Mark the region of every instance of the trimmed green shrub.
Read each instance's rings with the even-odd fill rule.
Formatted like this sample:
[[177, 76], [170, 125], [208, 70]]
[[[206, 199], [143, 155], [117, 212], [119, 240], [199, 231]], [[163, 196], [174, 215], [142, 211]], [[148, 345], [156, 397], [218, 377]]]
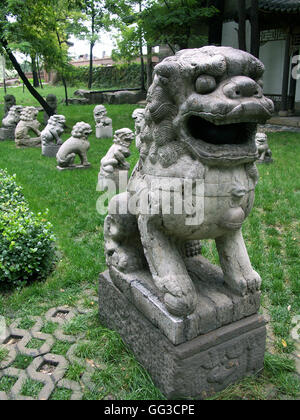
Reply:
[[29, 206], [22, 193], [22, 188], [17, 185], [15, 180], [15, 176], [10, 176], [5, 170], [0, 170], [0, 285], [4, 283], [9, 284], [17, 285], [31, 281], [46, 278], [52, 270], [55, 258], [54, 240], [55, 240], [52, 230], [52, 226], [45, 218], [45, 214], [39, 213], [36, 215], [29, 210]]
[[[130, 64], [124, 64], [112, 66], [95, 66], [93, 69], [93, 89], [100, 88], [108, 89], [111, 88], [122, 88], [141, 87], [141, 65], [138, 63], [132, 63]], [[66, 79], [70, 85], [88, 84], [89, 66], [81, 66], [79, 67], [73, 67]], [[145, 69], [145, 77], [146, 75], [146, 67]]]

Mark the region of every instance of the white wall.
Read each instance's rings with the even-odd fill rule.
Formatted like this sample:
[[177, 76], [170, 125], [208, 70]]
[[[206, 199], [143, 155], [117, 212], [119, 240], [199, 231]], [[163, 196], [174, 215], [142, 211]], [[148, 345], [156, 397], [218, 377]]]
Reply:
[[230, 46], [234, 48], [238, 48], [238, 35], [237, 31], [238, 27], [238, 24], [234, 22], [225, 22], [224, 24], [223, 22], [222, 37], [222, 45], [225, 46]]
[[[225, 22], [224, 24], [223, 22], [222, 39], [222, 45], [225, 46], [230, 46], [234, 48], [238, 48], [238, 23], [234, 22]], [[251, 29], [249, 21], [246, 21], [246, 44], [247, 50], [250, 50], [250, 43]]]
[[264, 92], [270, 94], [281, 94], [282, 88], [283, 66], [283, 61], [285, 54], [285, 41], [284, 40], [280, 41], [274, 41], [268, 42], [260, 47], [260, 60], [264, 63], [265, 67], [264, 82]]

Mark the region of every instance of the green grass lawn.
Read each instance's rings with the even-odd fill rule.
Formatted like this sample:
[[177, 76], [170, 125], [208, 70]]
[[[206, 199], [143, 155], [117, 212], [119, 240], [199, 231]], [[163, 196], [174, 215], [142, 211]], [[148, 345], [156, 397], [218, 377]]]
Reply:
[[[293, 316], [300, 313], [300, 264], [299, 251], [300, 229], [299, 225], [300, 213], [299, 199], [300, 195], [300, 134], [290, 133], [271, 133], [268, 141], [273, 152], [274, 164], [259, 167], [261, 177], [256, 192], [255, 207], [244, 225], [244, 236], [252, 263], [263, 279], [263, 293], [262, 306], [270, 315], [274, 341], [271, 353], [267, 353], [264, 373], [261, 377], [247, 379], [217, 395], [216, 399], [268, 399], [297, 398], [300, 393], [300, 381], [294, 374], [293, 362], [287, 357], [294, 351], [294, 344], [290, 338], [291, 322]], [[57, 171], [55, 159], [42, 157], [39, 149], [16, 149], [13, 142], [0, 142], [0, 167], [17, 176], [17, 183], [23, 187], [25, 196], [34, 212], [48, 210], [47, 218], [54, 226], [59, 256], [55, 270], [45, 282], [37, 283], [12, 291], [0, 291], [0, 312], [7, 320], [45, 313], [47, 309], [61, 305], [74, 306], [86, 288], [97, 288], [98, 275], [106, 268], [103, 250], [103, 217], [96, 212], [96, 202], [99, 196], [96, 187], [100, 161], [110, 146], [111, 140], [96, 140], [94, 133], [90, 138], [91, 147], [88, 156], [93, 168], [83, 171]], [[118, 335], [99, 326], [96, 306], [93, 315], [75, 325], [75, 329], [85, 328], [92, 343], [91, 347], [83, 350], [83, 355], [107, 366], [95, 380], [99, 382], [99, 391], [85, 394], [85, 399], [100, 399], [109, 394], [118, 399], [156, 399], [162, 397], [147, 375], [123, 344]], [[93, 116], [93, 105], [67, 107], [60, 104], [57, 112], [66, 115], [68, 129], [63, 138], [68, 139], [72, 126], [78, 121], [86, 121], [94, 127]], [[124, 127], [133, 129], [132, 112], [137, 106], [121, 105], [117, 106], [107, 106], [108, 114], [113, 120], [114, 130]], [[213, 262], [217, 262], [216, 246], [207, 241], [204, 252]], [[18, 87], [17, 103], [33, 105], [32, 99], [26, 94], [26, 101], [21, 101], [22, 90]], [[132, 167], [139, 156], [133, 144], [130, 162]], [[0, 116], [4, 107], [0, 106]], [[38, 117], [42, 122], [42, 112]]]
[[[7, 87], [7, 94], [15, 95], [17, 104], [25, 106], [40, 106], [40, 104], [30, 95], [25, 87], [24, 92], [22, 85], [17, 87]], [[54, 93], [57, 97], [59, 104], [65, 97], [64, 87], [62, 85], [54, 86], [48, 84], [44, 84], [42, 88], [38, 88], [36, 89], [42, 97], [46, 98], [49, 93]], [[73, 94], [76, 88], [68, 87], [68, 96], [73, 98]], [[3, 102], [3, 98], [5, 94], [3, 88], [0, 88], [0, 102]], [[83, 86], [80, 88], [84, 89], [87, 88]]]

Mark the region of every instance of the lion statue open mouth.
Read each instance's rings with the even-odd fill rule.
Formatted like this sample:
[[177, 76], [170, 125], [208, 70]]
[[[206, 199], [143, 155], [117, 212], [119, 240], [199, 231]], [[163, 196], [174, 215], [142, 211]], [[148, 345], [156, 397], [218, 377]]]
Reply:
[[[254, 201], [254, 191], [258, 178], [255, 162], [258, 156], [255, 138], [258, 123], [264, 123], [273, 114], [273, 103], [263, 95], [262, 88], [263, 64], [250, 54], [227, 47], [208, 47], [199, 49], [182, 50], [174, 56], [167, 58], [155, 68], [153, 83], [148, 92], [145, 120], [139, 138], [140, 159], [132, 175], [126, 192], [116, 196], [111, 200], [105, 224], [106, 257], [111, 277], [116, 286], [122, 289], [129, 273], [150, 272], [153, 285], [159, 292], [168, 311], [174, 315], [183, 317], [192, 313], [197, 303], [194, 283], [187, 267], [193, 258], [194, 271], [201, 273], [201, 260], [197, 259], [197, 253], [187, 250], [202, 248], [196, 245], [203, 239], [215, 239], [225, 282], [229, 288], [239, 295], [254, 293], [260, 288], [261, 278], [252, 268], [243, 239], [241, 229], [243, 222], [250, 212]], [[191, 214], [185, 210], [181, 213], [175, 212], [173, 206], [166, 212], [161, 202], [155, 201], [155, 189], [171, 189], [174, 181], [179, 182], [183, 191], [187, 181], [200, 184], [203, 189], [191, 191], [192, 196], [200, 198], [201, 216], [193, 223], [186, 223]], [[138, 210], [134, 213], [117, 210], [127, 206], [133, 196], [156, 210], [149, 214]]]

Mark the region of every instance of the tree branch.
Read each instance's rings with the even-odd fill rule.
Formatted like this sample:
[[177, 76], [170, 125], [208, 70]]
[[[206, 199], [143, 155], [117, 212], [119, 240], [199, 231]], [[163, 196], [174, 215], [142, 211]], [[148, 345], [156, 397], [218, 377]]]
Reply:
[[2, 46], [6, 52], [11, 62], [15, 69], [18, 73], [24, 84], [32, 95], [40, 104], [48, 115], [51, 116], [55, 113], [53, 110], [47, 103], [43, 98], [30, 83], [24, 72], [22, 70], [17, 60], [12, 52], [9, 47], [8, 44], [7, 40], [1, 36], [0, 41], [0, 42]]

